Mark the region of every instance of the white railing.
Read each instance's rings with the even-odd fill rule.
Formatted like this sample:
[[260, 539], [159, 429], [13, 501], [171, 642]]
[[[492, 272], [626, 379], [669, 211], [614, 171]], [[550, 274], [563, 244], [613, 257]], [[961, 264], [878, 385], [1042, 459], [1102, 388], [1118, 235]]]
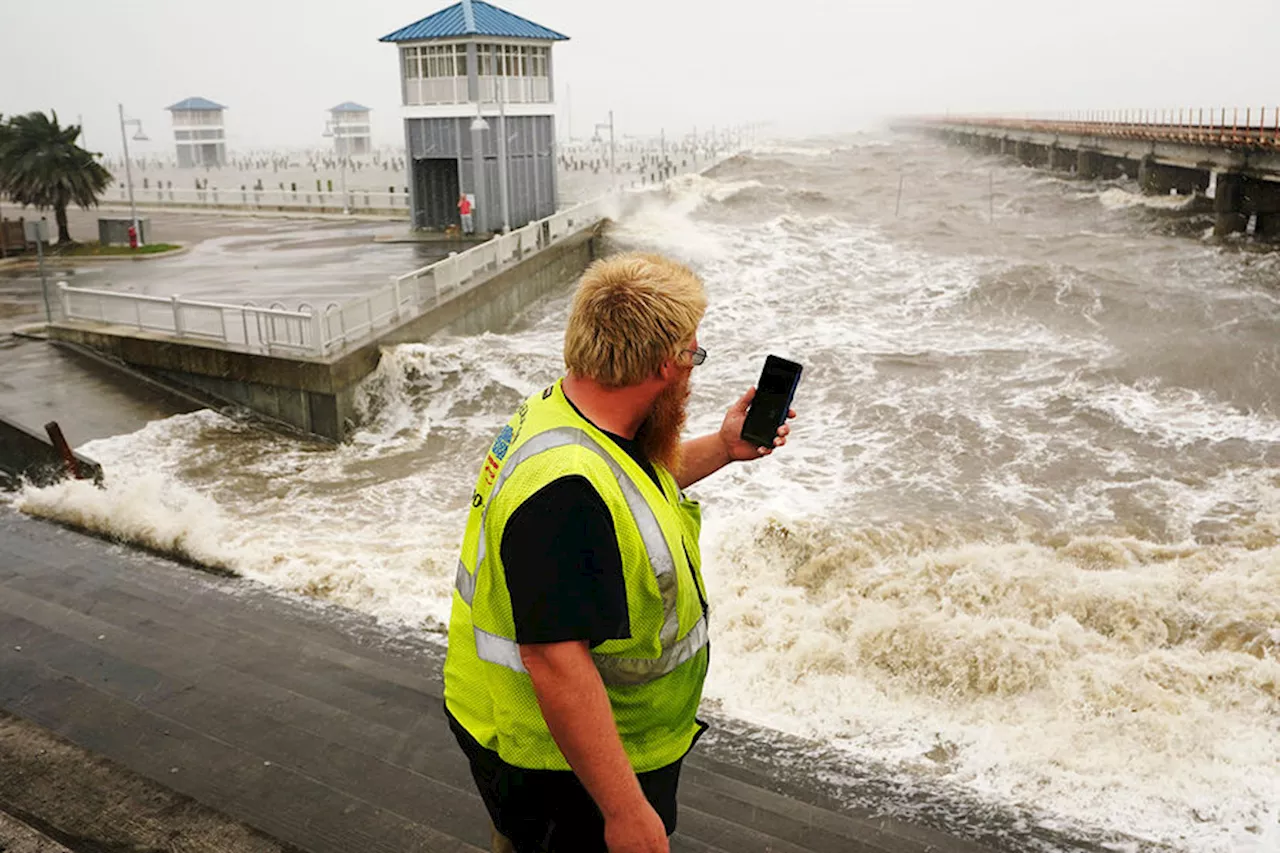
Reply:
[[[479, 76], [480, 100], [485, 103], [495, 103], [497, 99], [497, 83], [503, 84], [503, 97], [507, 103], [549, 103], [551, 99], [549, 78], [522, 76]], [[445, 104], [464, 104], [470, 102], [467, 77], [438, 77], [434, 78], [411, 78], [405, 80], [405, 104], [411, 106]]]
[[[247, 189], [142, 188], [135, 183], [133, 193], [136, 204], [143, 205], [203, 207], [238, 209], [300, 211], [339, 211], [343, 210], [405, 213], [409, 211], [409, 195], [403, 191], [387, 192], [348, 190], [345, 196], [339, 191], [294, 190], [266, 189], [261, 190]], [[128, 203], [128, 191], [126, 186], [119, 186], [110, 190], [103, 201]]]
[[279, 304], [264, 308], [248, 303], [237, 305], [187, 299], [177, 296], [163, 297], [70, 287], [64, 282], [59, 282], [59, 298], [63, 318], [70, 320], [90, 321], [170, 336], [218, 342], [231, 348], [268, 353], [307, 354], [317, 352], [319, 318], [305, 306], [293, 312]]
[[291, 311], [278, 303], [266, 308], [247, 303], [240, 305], [70, 287], [64, 282], [58, 284], [62, 318], [130, 328], [142, 332], [218, 343], [230, 349], [271, 354], [321, 357], [373, 337], [381, 330], [418, 316], [466, 292], [500, 270], [608, 218], [618, 202], [611, 193], [547, 217], [406, 274], [394, 277], [388, 285], [341, 304], [332, 302], [320, 313], [305, 305]]
[[497, 85], [499, 81], [503, 86], [503, 98], [508, 103], [546, 103], [550, 101], [549, 79], [545, 77], [507, 76], [479, 76], [479, 88], [481, 101], [487, 103], [497, 102]]
[[453, 77], [415, 78], [405, 79], [405, 105], [423, 105], [467, 103], [469, 99], [468, 90], [468, 77]]
[[393, 277], [389, 285], [341, 305], [334, 303], [325, 309], [321, 326], [322, 351], [328, 353], [359, 342], [385, 328], [424, 313], [466, 292], [496, 272], [607, 218], [617, 203], [612, 195], [606, 195], [537, 221], [404, 275]]

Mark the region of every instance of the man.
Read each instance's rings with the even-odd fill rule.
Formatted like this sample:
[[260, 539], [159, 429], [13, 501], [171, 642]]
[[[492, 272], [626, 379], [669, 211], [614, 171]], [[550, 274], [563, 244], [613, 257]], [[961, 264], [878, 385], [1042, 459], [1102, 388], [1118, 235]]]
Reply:
[[[495, 826], [494, 851], [665, 852], [676, 823], [676, 791], [681, 762], [706, 726], [695, 718], [709, 659], [706, 594], [700, 571], [700, 509], [682, 490], [734, 461], [760, 458], [773, 450], [742, 441], [739, 435], [754, 388], [730, 408], [718, 433], [681, 442], [691, 370], [707, 358], [696, 337], [707, 304], [701, 281], [687, 267], [653, 255], [627, 254], [594, 263], [583, 275], [574, 298], [565, 337], [566, 377], [528, 399], [499, 433], [483, 465], [473, 498], [456, 579], [445, 673], [445, 708]], [[789, 428], [782, 426], [773, 444], [784, 446]]]
[[474, 233], [472, 214], [472, 203], [466, 194], [460, 194], [457, 206], [460, 214], [461, 228], [464, 234], [470, 234]]

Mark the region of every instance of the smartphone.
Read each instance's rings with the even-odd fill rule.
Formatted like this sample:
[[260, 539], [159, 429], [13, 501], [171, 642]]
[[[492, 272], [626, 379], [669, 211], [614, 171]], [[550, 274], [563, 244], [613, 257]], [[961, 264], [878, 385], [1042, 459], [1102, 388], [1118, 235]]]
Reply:
[[802, 372], [802, 365], [770, 354], [766, 360], [741, 432], [742, 439], [762, 447], [773, 447], [778, 428], [785, 422]]

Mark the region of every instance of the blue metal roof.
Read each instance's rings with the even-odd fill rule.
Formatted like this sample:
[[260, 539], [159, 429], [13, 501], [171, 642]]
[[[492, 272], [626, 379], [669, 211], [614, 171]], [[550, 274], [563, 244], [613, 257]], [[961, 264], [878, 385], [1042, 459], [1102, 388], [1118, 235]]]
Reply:
[[165, 108], [170, 111], [181, 110], [223, 110], [227, 107], [201, 97], [191, 97]]
[[363, 112], [369, 112], [370, 108], [358, 104], [353, 102], [348, 101], [331, 108], [330, 112], [338, 113]]
[[471, 0], [472, 20], [468, 20], [461, 2], [433, 14], [381, 38], [381, 42], [398, 42], [461, 37], [475, 35], [557, 41], [568, 40], [566, 36], [480, 0]]

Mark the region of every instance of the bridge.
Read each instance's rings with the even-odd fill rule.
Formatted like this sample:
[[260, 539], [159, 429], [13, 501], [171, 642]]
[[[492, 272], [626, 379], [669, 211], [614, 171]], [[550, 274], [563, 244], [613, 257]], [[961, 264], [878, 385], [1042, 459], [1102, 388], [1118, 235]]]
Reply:
[[1014, 156], [1026, 165], [1073, 172], [1083, 179], [1130, 177], [1138, 181], [1144, 194], [1202, 194], [1213, 197], [1215, 232], [1218, 236], [1249, 231], [1259, 237], [1280, 238], [1280, 107], [1158, 110], [1118, 110], [1029, 117], [969, 116], [924, 117], [901, 122], [898, 126], [922, 131], [989, 153]]

